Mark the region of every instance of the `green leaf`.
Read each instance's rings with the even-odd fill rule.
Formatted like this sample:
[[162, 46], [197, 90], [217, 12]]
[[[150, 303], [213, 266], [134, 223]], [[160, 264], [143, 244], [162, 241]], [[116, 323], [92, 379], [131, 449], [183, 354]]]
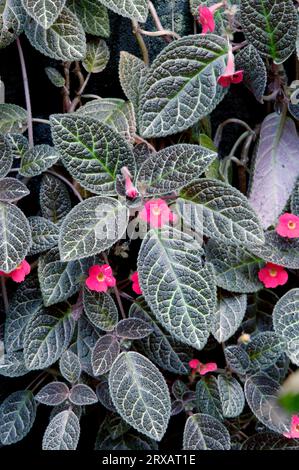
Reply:
[[135, 141], [136, 127], [135, 114], [132, 103], [120, 99], [110, 98], [106, 98], [102, 99], [96, 99], [87, 103], [78, 109], [76, 113], [82, 116], [88, 116], [96, 120], [105, 124], [118, 133], [126, 140], [133, 143]]
[[242, 387], [237, 380], [233, 377], [229, 378], [224, 375], [219, 375], [217, 380], [223, 415], [226, 418], [234, 418], [239, 416], [242, 412], [245, 405], [245, 399]]
[[215, 277], [217, 286], [232, 292], [241, 293], [248, 293], [255, 292], [262, 288], [262, 285], [258, 278], [258, 272], [262, 267], [264, 263], [261, 260], [245, 250], [237, 247], [221, 245], [212, 240], [208, 242], [206, 252], [207, 260], [212, 263], [215, 271]]
[[30, 318], [37, 313], [40, 312], [43, 306], [43, 302], [38, 284], [38, 279], [34, 276], [29, 276], [17, 289], [10, 303], [5, 325], [5, 347], [8, 352], [17, 351], [23, 348], [24, 344], [24, 339], [25, 329]]
[[138, 270], [141, 289], [148, 304], [156, 317], [172, 336], [184, 343], [200, 350], [204, 347], [208, 339], [211, 320], [214, 310], [216, 301], [214, 280], [211, 265], [203, 266], [201, 258], [202, 248], [192, 237], [175, 229], [165, 229], [158, 231], [151, 229], [144, 238], [138, 255]]
[[114, 301], [110, 295], [102, 292], [91, 291], [85, 287], [83, 297], [83, 303], [85, 312], [90, 321], [97, 327], [105, 331], [112, 331], [115, 327], [117, 323], [118, 319], [118, 310], [116, 305]]
[[69, 0], [68, 7], [76, 14], [80, 21], [85, 32], [93, 35], [108, 38], [110, 34], [110, 28], [108, 12], [106, 7], [99, 2], [95, 2], [94, 0]]
[[147, 0], [128, 0], [124, 2], [121, 0], [101, 0], [101, 3], [111, 10], [118, 14], [128, 18], [135, 19], [140, 22], [144, 23], [146, 21], [148, 13], [148, 4]]
[[133, 103], [136, 114], [138, 110], [139, 95], [140, 89], [140, 84], [142, 73], [146, 68], [145, 63], [140, 59], [129, 53], [125, 51], [120, 51], [119, 73], [119, 77], [121, 86], [127, 98]]
[[139, 432], [157, 441], [161, 440], [167, 428], [171, 410], [169, 391], [167, 385], [163, 376], [157, 368], [146, 358], [140, 354], [135, 352], [122, 352], [115, 361], [109, 375], [109, 386], [111, 397], [116, 408], [121, 417]]
[[199, 380], [196, 385], [196, 404], [199, 412], [209, 415], [219, 420], [223, 420], [221, 403], [220, 398], [218, 387], [217, 380], [214, 376], [210, 375], [211, 376], [204, 377]]
[[12, 166], [13, 162], [13, 157], [10, 151], [10, 149], [8, 145], [4, 136], [0, 134], [0, 178], [4, 178], [10, 170]]
[[296, 40], [298, 23], [296, 10], [291, 0], [279, 0], [279, 2], [271, 0], [264, 0], [252, 2], [251, 0], [243, 0], [240, 2], [241, 18], [241, 26], [246, 38], [260, 53], [264, 57], [271, 57], [277, 65], [282, 63], [290, 56], [294, 49]]
[[286, 345], [281, 336], [273, 332], [267, 331], [254, 335], [249, 343], [246, 348], [247, 353], [249, 356], [251, 364], [250, 363], [251, 368], [255, 371], [266, 369], [276, 363], [278, 359], [282, 354], [285, 349]]
[[26, 15], [19, 0], [0, 0], [0, 49], [4, 48], [13, 42], [23, 31], [24, 26], [26, 19]]
[[114, 195], [116, 191], [114, 187], [117, 174], [118, 174], [123, 166], [128, 166], [134, 174], [133, 154], [129, 145], [121, 136], [117, 134], [108, 126], [99, 122], [95, 119], [85, 116], [83, 117], [75, 115], [52, 115], [51, 119], [52, 135], [55, 146], [61, 154], [63, 162], [69, 172], [80, 184], [84, 188], [97, 194]]
[[24, 342], [24, 354], [26, 367], [30, 370], [43, 369], [48, 367], [57, 361], [61, 355], [68, 347], [73, 335], [74, 327], [74, 321], [71, 316], [71, 309], [65, 306], [58, 307], [54, 306], [32, 316], [26, 326]]
[[61, 12], [67, 0], [22, 0], [22, 4], [26, 11], [42, 28], [47, 29], [53, 24]]
[[291, 420], [291, 416], [285, 414], [277, 401], [277, 397], [279, 390], [279, 384], [264, 373], [260, 372], [249, 377], [245, 383], [245, 396], [248, 404], [251, 410], [257, 418], [263, 424], [270, 429], [281, 434], [289, 432]]
[[227, 341], [231, 336], [233, 336], [240, 326], [243, 319], [246, 311], [247, 301], [247, 296], [243, 294], [239, 295], [227, 296], [221, 296], [217, 307], [216, 314], [213, 319], [212, 328], [212, 333], [216, 340], [220, 343]]
[[281, 406], [288, 412], [293, 414], [297, 414], [299, 410], [299, 393], [297, 394], [291, 393], [287, 393], [279, 397], [278, 401]]
[[64, 86], [65, 84], [65, 79], [62, 75], [56, 68], [52, 67], [46, 67], [45, 70], [47, 76], [51, 83], [56, 87], [60, 88]]
[[10, 272], [16, 268], [25, 258], [30, 248], [32, 242], [30, 228], [28, 221], [22, 211], [13, 204], [2, 202], [0, 202], [0, 270], [6, 272]]
[[153, 319], [150, 311], [145, 302], [140, 298], [138, 298], [138, 302], [133, 303], [130, 308], [129, 313], [130, 318], [138, 318], [148, 323], [153, 329], [152, 333], [147, 337], [134, 342], [138, 350], [140, 351], [159, 367], [172, 373], [183, 375], [187, 374], [189, 371], [182, 361], [181, 357], [175, 350], [167, 337], [156, 322]]
[[25, 131], [27, 127], [27, 113], [24, 109], [17, 105], [12, 104], [0, 103], [0, 132], [5, 134], [6, 133], [21, 133]]
[[57, 162], [60, 156], [56, 150], [52, 147], [46, 144], [42, 144], [36, 146], [33, 148], [26, 151], [23, 156], [21, 160], [21, 165], [19, 171], [21, 175], [29, 177], [35, 176], [40, 174], [49, 168]]
[[59, 362], [59, 368], [62, 375], [68, 382], [73, 383], [77, 382], [79, 380], [81, 373], [81, 365], [78, 356], [71, 350], [66, 350], [62, 355]]
[[216, 153], [196, 145], [178, 144], [166, 148], [148, 157], [140, 168], [137, 178], [138, 183], [141, 187], [146, 189], [146, 194], [166, 194], [178, 190], [191, 181], [199, 177], [216, 157]]
[[110, 52], [108, 47], [106, 43], [103, 39], [92, 39], [87, 42], [86, 52], [86, 56], [82, 62], [82, 64], [86, 71], [90, 73], [99, 73], [103, 71], [106, 67], [110, 57]]
[[230, 436], [225, 426], [220, 421], [213, 417], [206, 414], [194, 414], [188, 418], [184, 429], [183, 446], [183, 450], [229, 450], [231, 446]]
[[34, 255], [50, 249], [58, 244], [59, 232], [59, 228], [55, 224], [48, 220], [42, 217], [36, 216], [28, 218], [32, 236], [32, 245], [30, 249], [30, 255]]
[[114, 362], [118, 356], [120, 352], [120, 345], [117, 339], [113, 334], [107, 334], [99, 338], [94, 347], [92, 352], [91, 361], [94, 375], [96, 376], [106, 374], [111, 368]]
[[25, 185], [25, 184], [15, 178], [8, 177], [0, 180], [0, 201], [9, 202], [16, 202], [31, 193]]
[[92, 256], [109, 248], [124, 235], [127, 225], [127, 208], [115, 199], [102, 196], [95, 196], [80, 203], [71, 210], [62, 223], [60, 232], [59, 245], [60, 255], [62, 261], [72, 261]]
[[8, 146], [9, 146], [10, 152], [13, 158], [18, 158], [16, 159], [22, 158], [25, 152], [29, 149], [29, 145], [28, 140], [24, 135], [17, 133], [9, 133], [4, 135], [5, 139], [5, 140]]
[[217, 85], [218, 78], [224, 70], [227, 51], [227, 41], [219, 36], [213, 35], [195, 35], [182, 38], [173, 42], [163, 49], [144, 76], [141, 83], [140, 110], [139, 116], [141, 133], [145, 138], [154, 137], [160, 137], [180, 132], [190, 127], [212, 111], [224, 96], [225, 90]]
[[244, 78], [243, 82], [248, 89], [252, 92], [255, 97], [259, 102], [263, 103], [263, 98], [267, 84], [267, 72], [266, 67], [256, 48], [250, 44], [242, 49], [237, 55], [235, 61], [236, 70], [244, 70]]
[[199, 205], [203, 212], [203, 233], [207, 236], [220, 241], [235, 245], [240, 245], [249, 247], [259, 245], [264, 243], [264, 235], [258, 217], [250, 206], [245, 196], [237, 190], [228, 184], [218, 180], [205, 179], [201, 179], [191, 183], [181, 190], [180, 197], [189, 202]]
[[70, 409], [57, 413], [50, 422], [47, 428], [43, 437], [42, 448], [44, 450], [76, 450], [78, 443], [80, 435], [80, 424], [78, 419], [75, 413]]
[[84, 58], [86, 51], [86, 40], [84, 31], [77, 17], [67, 8], [63, 8], [59, 16], [51, 26], [47, 29], [45, 29], [33, 20], [27, 22], [25, 30], [26, 35], [31, 45], [43, 54], [57, 60], [69, 61], [80, 60]]
[[2, 445], [11, 445], [23, 439], [29, 432], [34, 422], [36, 414], [36, 404], [32, 392], [28, 390], [23, 391], [17, 391], [8, 396], [2, 403], [0, 407], [0, 441]]
[[242, 445], [241, 451], [247, 451], [278, 450], [286, 450], [284, 451], [293, 450], [299, 450], [299, 441], [296, 439], [291, 439], [283, 437], [277, 433], [269, 432], [260, 432], [249, 437]]
[[299, 289], [291, 289], [284, 295], [280, 299], [274, 307], [273, 316], [273, 323], [275, 332], [283, 338], [286, 344], [285, 352], [294, 364], [299, 365]]
[[269, 262], [292, 269], [299, 269], [299, 243], [297, 239], [292, 239], [284, 238], [278, 235], [275, 230], [265, 233], [265, 244], [261, 246], [257, 246], [251, 249], [254, 254], [265, 261]]
[[40, 204], [42, 215], [47, 219], [56, 224], [60, 224], [61, 222], [71, 209], [71, 202], [70, 198], [69, 193], [64, 183], [59, 179], [49, 174], [45, 174], [42, 179], [40, 189]]

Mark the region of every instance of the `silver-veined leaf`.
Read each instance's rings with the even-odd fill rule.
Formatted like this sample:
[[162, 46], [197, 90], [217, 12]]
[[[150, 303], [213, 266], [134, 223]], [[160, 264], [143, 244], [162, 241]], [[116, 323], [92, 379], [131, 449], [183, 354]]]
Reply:
[[81, 365], [78, 357], [73, 351], [69, 349], [69, 350], [65, 351], [62, 355], [59, 362], [59, 368], [62, 375], [68, 382], [73, 383], [77, 382], [79, 380], [81, 373]]
[[220, 399], [222, 408], [223, 416], [226, 418], [233, 418], [237, 417], [242, 413], [245, 403], [245, 398], [243, 390], [241, 386], [237, 380], [233, 377], [230, 378], [223, 375], [219, 375], [217, 380]]
[[71, 202], [68, 190], [63, 182], [54, 176], [49, 174], [44, 174], [41, 182], [40, 193], [40, 205], [43, 217], [44, 217], [50, 220], [54, 223], [60, 223], [62, 220], [68, 213], [71, 209]]
[[0, 180], [0, 201], [9, 202], [15, 202], [27, 196], [30, 192], [25, 184], [15, 178], [8, 177]]
[[139, 95], [140, 89], [140, 82], [143, 71], [146, 67], [145, 63], [139, 58], [131, 54], [126, 51], [121, 51], [120, 55], [119, 70], [119, 77], [121, 86], [127, 98], [133, 103], [136, 114], [138, 110]]
[[230, 437], [229, 433], [224, 425], [220, 421], [213, 417], [206, 414], [194, 414], [188, 418], [184, 429], [183, 446], [183, 450], [229, 450], [231, 446]]
[[34, 255], [50, 249], [58, 244], [59, 232], [59, 228], [53, 223], [49, 220], [42, 217], [37, 216], [33, 216], [28, 219], [31, 231], [32, 237], [32, 244], [30, 250], [30, 255]]
[[237, 55], [235, 61], [236, 70], [243, 70], [244, 74], [244, 79], [243, 81], [246, 86], [253, 94], [257, 100], [262, 103], [263, 102], [263, 98], [267, 84], [267, 72], [266, 67], [262, 59], [257, 50], [253, 45], [249, 44], [249, 45], [242, 49]]
[[13, 157], [8, 144], [6, 140], [4, 135], [0, 135], [0, 178], [4, 178], [10, 170], [12, 166], [13, 162]]
[[80, 435], [80, 427], [79, 420], [75, 413], [70, 409], [57, 413], [50, 422], [47, 428], [43, 437], [42, 448], [44, 450], [76, 450], [78, 443]]
[[109, 18], [107, 8], [98, 1], [96, 2], [93, 0], [69, 0], [68, 6], [76, 15], [79, 19], [82, 26], [85, 32], [91, 34], [95, 36], [100, 36], [105, 38], [109, 37], [110, 33], [110, 29]]
[[244, 376], [249, 369], [250, 367], [250, 359], [245, 349], [241, 345], [239, 346], [232, 345], [226, 347], [224, 351], [225, 357], [228, 365], [231, 370], [236, 373]]
[[112, 331], [115, 327], [117, 323], [118, 319], [118, 310], [116, 305], [114, 301], [110, 295], [106, 293], [100, 292], [91, 291], [85, 287], [84, 291], [83, 298], [84, 309], [86, 314], [89, 319], [94, 325], [102, 330], [107, 331]]
[[60, 156], [56, 150], [52, 147], [46, 144], [42, 144], [36, 146], [31, 149], [27, 150], [24, 154], [21, 160], [21, 164], [19, 172], [23, 176], [32, 177], [40, 174], [49, 168], [57, 162]]
[[82, 369], [90, 375], [93, 376], [93, 372], [91, 360], [93, 350], [98, 339], [103, 336], [103, 332], [96, 327], [90, 322], [86, 318], [85, 316], [81, 316], [78, 321], [77, 351], [80, 362]]
[[44, 386], [35, 396], [35, 400], [41, 403], [46, 405], [55, 406], [60, 404], [67, 400], [69, 396], [69, 389], [66, 384], [62, 382], [54, 381]]
[[106, 43], [103, 39], [94, 39], [87, 42], [86, 50], [86, 54], [82, 64], [85, 69], [88, 73], [99, 73], [103, 71], [106, 67], [108, 63], [110, 56], [110, 52], [108, 47]]
[[27, 126], [27, 113], [24, 109], [17, 105], [13, 104], [1, 103], [0, 106], [0, 132], [4, 134], [7, 133], [21, 133], [25, 131]]
[[247, 297], [245, 294], [237, 295], [236, 294], [232, 296], [221, 296], [218, 303], [216, 314], [213, 318], [212, 327], [212, 333], [216, 340], [220, 343], [227, 341], [231, 336], [233, 336], [240, 326], [243, 319], [246, 311], [247, 301]]
[[0, 376], [11, 377], [19, 377], [25, 375], [29, 372], [26, 367], [24, 359], [23, 351], [17, 351], [15, 352], [6, 353], [0, 363]]
[[29, 389], [24, 391], [17, 391], [8, 396], [2, 403], [0, 407], [0, 442], [4, 445], [11, 445], [23, 439], [31, 429], [35, 419], [36, 413], [36, 404], [32, 393]]
[[196, 404], [199, 412], [212, 416], [217, 419], [222, 421], [223, 419], [222, 410], [217, 380], [214, 376], [210, 375], [211, 376], [204, 377], [199, 380], [196, 385]]
[[[5, 134], [5, 140], [7, 144], [9, 147], [12, 157], [17, 159], [21, 158], [24, 154], [29, 148], [29, 144], [28, 140], [24, 135], [17, 133], [9, 133]], [[20, 129], [18, 129], [18, 132], [20, 132]]]
[[285, 352], [294, 364], [299, 365], [299, 289], [292, 289], [282, 296], [274, 307], [273, 316], [273, 323], [276, 333], [282, 337], [286, 344]]
[[45, 72], [48, 78], [53, 85], [58, 88], [62, 88], [65, 84], [65, 79], [61, 73], [56, 68], [52, 67], [46, 67], [45, 70]]
[[150, 335], [153, 331], [153, 329], [148, 322], [142, 320], [138, 318], [127, 318], [129, 319], [124, 319], [118, 322], [115, 329], [115, 332], [118, 337], [132, 340], [145, 338]]
[[93, 372], [95, 376], [102, 375], [108, 372], [111, 368], [115, 360], [118, 356], [120, 352], [120, 345], [116, 337], [110, 334], [106, 334], [100, 338], [97, 341], [92, 352], [91, 360], [92, 364]]
[[10, 44], [23, 32], [24, 25], [26, 20], [26, 14], [19, 0], [1, 0], [0, 3], [0, 49], [7, 47]]
[[67, 0], [22, 0], [22, 4], [26, 11], [39, 25], [45, 29], [48, 29], [52, 25], [59, 15], [65, 4]]
[[278, 235], [276, 231], [272, 230], [265, 233], [265, 244], [261, 246], [256, 246], [250, 250], [257, 256], [263, 259], [264, 261], [271, 262], [278, 265], [293, 269], [299, 269], [299, 244], [298, 239], [292, 239], [284, 238]]
[[252, 337], [246, 348], [246, 351], [249, 356], [250, 360], [250, 367], [255, 371], [266, 369], [271, 366], [275, 364], [284, 351], [286, 347], [285, 340], [284, 342], [283, 337], [276, 333], [268, 331], [258, 333]]
[[69, 398], [72, 403], [76, 405], [82, 406], [94, 404], [94, 403], [98, 402], [98, 399], [94, 391], [88, 386], [84, 384], [76, 384], [71, 388]]
[[148, 4], [147, 0], [125, 0], [127, 1], [119, 0], [101, 0], [101, 3], [111, 10], [118, 14], [128, 18], [135, 19], [140, 22], [144, 23], [146, 21], [148, 13]]
[[271, 432], [260, 432], [249, 437], [242, 445], [241, 451], [248, 451], [255, 450], [253, 451], [268, 450], [286, 450], [284, 451], [293, 450], [299, 450], [299, 443], [298, 439], [292, 439], [286, 438], [277, 433]]

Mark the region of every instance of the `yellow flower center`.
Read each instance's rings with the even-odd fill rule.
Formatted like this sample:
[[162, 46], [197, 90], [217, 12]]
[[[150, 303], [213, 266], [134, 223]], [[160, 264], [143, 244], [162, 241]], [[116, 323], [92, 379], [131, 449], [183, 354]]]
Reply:
[[22, 268], [22, 264], [21, 264], [14, 269], [16, 270], [20, 270]]
[[271, 277], [276, 277], [277, 275], [277, 270], [273, 268], [271, 268], [270, 270], [269, 268], [269, 273]]
[[292, 221], [289, 221], [288, 223], [288, 227], [290, 230], [294, 230], [296, 227], [296, 223]]
[[160, 215], [161, 211], [161, 209], [157, 206], [158, 207], [154, 207], [152, 210], [152, 213], [157, 216]]
[[99, 273], [98, 277], [97, 275], [97, 279], [99, 282], [103, 282], [105, 279], [105, 277], [103, 273]]

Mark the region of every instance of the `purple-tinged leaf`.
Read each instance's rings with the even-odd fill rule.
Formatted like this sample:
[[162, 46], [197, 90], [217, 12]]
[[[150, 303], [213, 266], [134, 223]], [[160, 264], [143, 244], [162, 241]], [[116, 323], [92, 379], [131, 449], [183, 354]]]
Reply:
[[35, 400], [43, 404], [47, 405], [54, 406], [58, 405], [62, 403], [68, 398], [69, 394], [69, 388], [65, 383], [61, 382], [53, 382], [44, 386], [35, 396]]
[[132, 340], [145, 338], [153, 332], [153, 327], [148, 323], [138, 318], [131, 318], [129, 319], [125, 319], [120, 321], [117, 325], [115, 331], [118, 337], [124, 338]]
[[116, 337], [109, 334], [107, 334], [98, 340], [93, 350], [91, 360], [92, 364], [93, 372], [95, 376], [104, 374], [110, 370], [114, 361], [120, 353], [120, 346], [118, 341]]
[[77, 384], [72, 387], [72, 388], [70, 392], [69, 398], [72, 403], [76, 405], [89, 405], [98, 402], [98, 400], [97, 396], [93, 390], [88, 386], [84, 384]]

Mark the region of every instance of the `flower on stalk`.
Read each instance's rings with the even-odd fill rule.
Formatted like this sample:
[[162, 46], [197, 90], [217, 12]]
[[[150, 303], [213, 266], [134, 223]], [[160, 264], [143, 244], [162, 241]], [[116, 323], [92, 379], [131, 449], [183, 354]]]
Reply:
[[229, 87], [232, 84], [237, 84], [243, 81], [243, 70], [241, 70], [235, 71], [235, 62], [234, 55], [233, 53], [231, 44], [229, 44], [228, 57], [227, 64], [226, 68], [224, 72], [218, 79], [218, 84], [225, 88]]
[[289, 213], [285, 213], [279, 217], [278, 226], [277, 224], [276, 231], [280, 236], [290, 238], [299, 238], [299, 217], [293, 214]]
[[288, 280], [288, 273], [283, 267], [269, 262], [266, 266], [259, 271], [258, 276], [259, 280], [263, 283], [266, 288], [274, 288], [280, 285], [285, 285]]
[[223, 2], [220, 2], [216, 4], [209, 7], [200, 5], [198, 9], [198, 16], [197, 21], [201, 24], [202, 28], [202, 34], [204, 35], [208, 33], [208, 32], [213, 33], [215, 30], [215, 22], [214, 15], [217, 10], [221, 7], [223, 6]]
[[132, 181], [132, 177], [127, 167], [123, 167], [121, 170], [123, 177], [124, 175], [125, 181], [125, 188], [126, 196], [132, 199], [135, 199], [138, 195], [139, 194], [137, 189], [134, 185]]
[[108, 288], [116, 286], [116, 280], [113, 275], [111, 267], [107, 263], [102, 265], [95, 265], [89, 268], [89, 276], [86, 280], [85, 283], [88, 288], [93, 291], [100, 292], [107, 292]]

